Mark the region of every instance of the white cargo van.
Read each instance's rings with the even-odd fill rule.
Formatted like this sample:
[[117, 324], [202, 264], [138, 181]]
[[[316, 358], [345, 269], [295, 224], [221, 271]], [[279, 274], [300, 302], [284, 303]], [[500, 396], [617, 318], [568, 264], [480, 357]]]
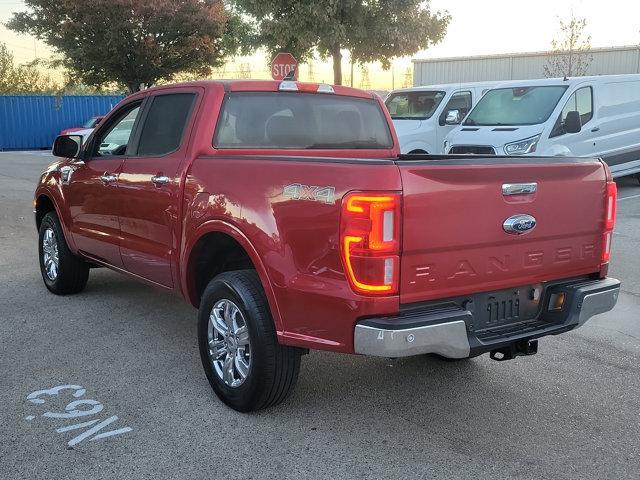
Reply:
[[547, 79], [504, 82], [485, 94], [462, 123], [449, 134], [443, 146], [447, 153], [501, 155], [579, 156], [600, 157], [608, 163], [615, 178], [640, 172], [640, 74], [572, 78], [568, 79]]
[[460, 123], [484, 93], [495, 86], [498, 82], [483, 82], [485, 83], [447, 84], [407, 88], [392, 91], [387, 97], [385, 102], [392, 118], [401, 147], [401, 153], [430, 154], [439, 154], [444, 153], [442, 147], [444, 139], [456, 125]]

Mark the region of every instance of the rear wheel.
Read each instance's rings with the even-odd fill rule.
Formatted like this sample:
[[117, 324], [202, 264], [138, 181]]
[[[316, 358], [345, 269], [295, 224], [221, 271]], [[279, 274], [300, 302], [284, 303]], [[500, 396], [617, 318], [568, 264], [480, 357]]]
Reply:
[[293, 389], [299, 373], [301, 350], [293, 347], [283, 346], [278, 343], [270, 310], [257, 274], [252, 269], [221, 273], [211, 281], [203, 293], [199, 313], [198, 336], [201, 359], [208, 380], [217, 396], [230, 407], [241, 412], [253, 411], [276, 405], [284, 401]]
[[424, 150], [420, 149], [415, 149], [417, 150], [413, 150], [409, 152], [407, 153], [409, 154], [427, 154], [429, 153]]
[[44, 217], [39, 228], [39, 258], [42, 277], [47, 288], [53, 293], [59, 295], [73, 294], [82, 291], [87, 284], [89, 272], [89, 265], [71, 252], [67, 244], [58, 218], [55, 212], [49, 212]]

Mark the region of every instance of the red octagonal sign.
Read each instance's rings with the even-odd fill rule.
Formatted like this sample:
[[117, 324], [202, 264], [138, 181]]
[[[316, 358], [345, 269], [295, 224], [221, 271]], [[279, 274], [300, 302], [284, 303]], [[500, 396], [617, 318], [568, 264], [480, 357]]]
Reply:
[[296, 59], [289, 53], [278, 53], [273, 60], [271, 68], [272, 78], [275, 80], [283, 80], [286, 76], [291, 70], [296, 69], [295, 76], [297, 80], [298, 75], [297, 68], [298, 64]]

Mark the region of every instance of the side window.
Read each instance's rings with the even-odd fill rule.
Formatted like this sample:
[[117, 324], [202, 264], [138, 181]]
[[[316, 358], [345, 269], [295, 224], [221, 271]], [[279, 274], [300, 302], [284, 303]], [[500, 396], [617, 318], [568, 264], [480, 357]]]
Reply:
[[569, 111], [578, 111], [580, 115], [582, 125], [586, 124], [593, 117], [592, 91], [592, 87], [584, 87], [575, 91], [569, 98], [562, 111], [550, 136], [551, 137], [559, 136], [565, 134], [564, 127], [564, 122]]
[[466, 116], [472, 108], [472, 95], [470, 91], [464, 91], [456, 93], [452, 96], [442, 112], [440, 120], [440, 124], [443, 125], [445, 124], [445, 120], [448, 112], [452, 110], [458, 110], [459, 114], [459, 121], [461, 122]]
[[99, 132], [95, 142], [93, 154], [99, 156], [113, 156], [124, 155], [131, 138], [131, 136], [135, 122], [140, 112], [141, 103], [136, 103], [125, 108], [115, 121], [106, 130]]
[[164, 155], [174, 151], [179, 148], [195, 97], [194, 93], [180, 93], [154, 96], [150, 107], [143, 124], [137, 151], [137, 156]]
[[386, 105], [391, 115], [396, 116], [401, 116], [407, 114], [409, 111], [409, 104], [408, 95], [396, 95], [387, 101]]

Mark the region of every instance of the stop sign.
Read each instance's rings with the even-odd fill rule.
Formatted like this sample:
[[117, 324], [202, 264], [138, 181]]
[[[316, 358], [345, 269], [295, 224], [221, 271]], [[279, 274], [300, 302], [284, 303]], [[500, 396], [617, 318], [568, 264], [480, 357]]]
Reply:
[[[298, 64], [296, 59], [289, 53], [278, 53], [273, 60], [271, 70], [273, 80], [283, 80], [290, 71], [297, 68]], [[295, 75], [297, 80], [298, 75], [296, 70]]]

